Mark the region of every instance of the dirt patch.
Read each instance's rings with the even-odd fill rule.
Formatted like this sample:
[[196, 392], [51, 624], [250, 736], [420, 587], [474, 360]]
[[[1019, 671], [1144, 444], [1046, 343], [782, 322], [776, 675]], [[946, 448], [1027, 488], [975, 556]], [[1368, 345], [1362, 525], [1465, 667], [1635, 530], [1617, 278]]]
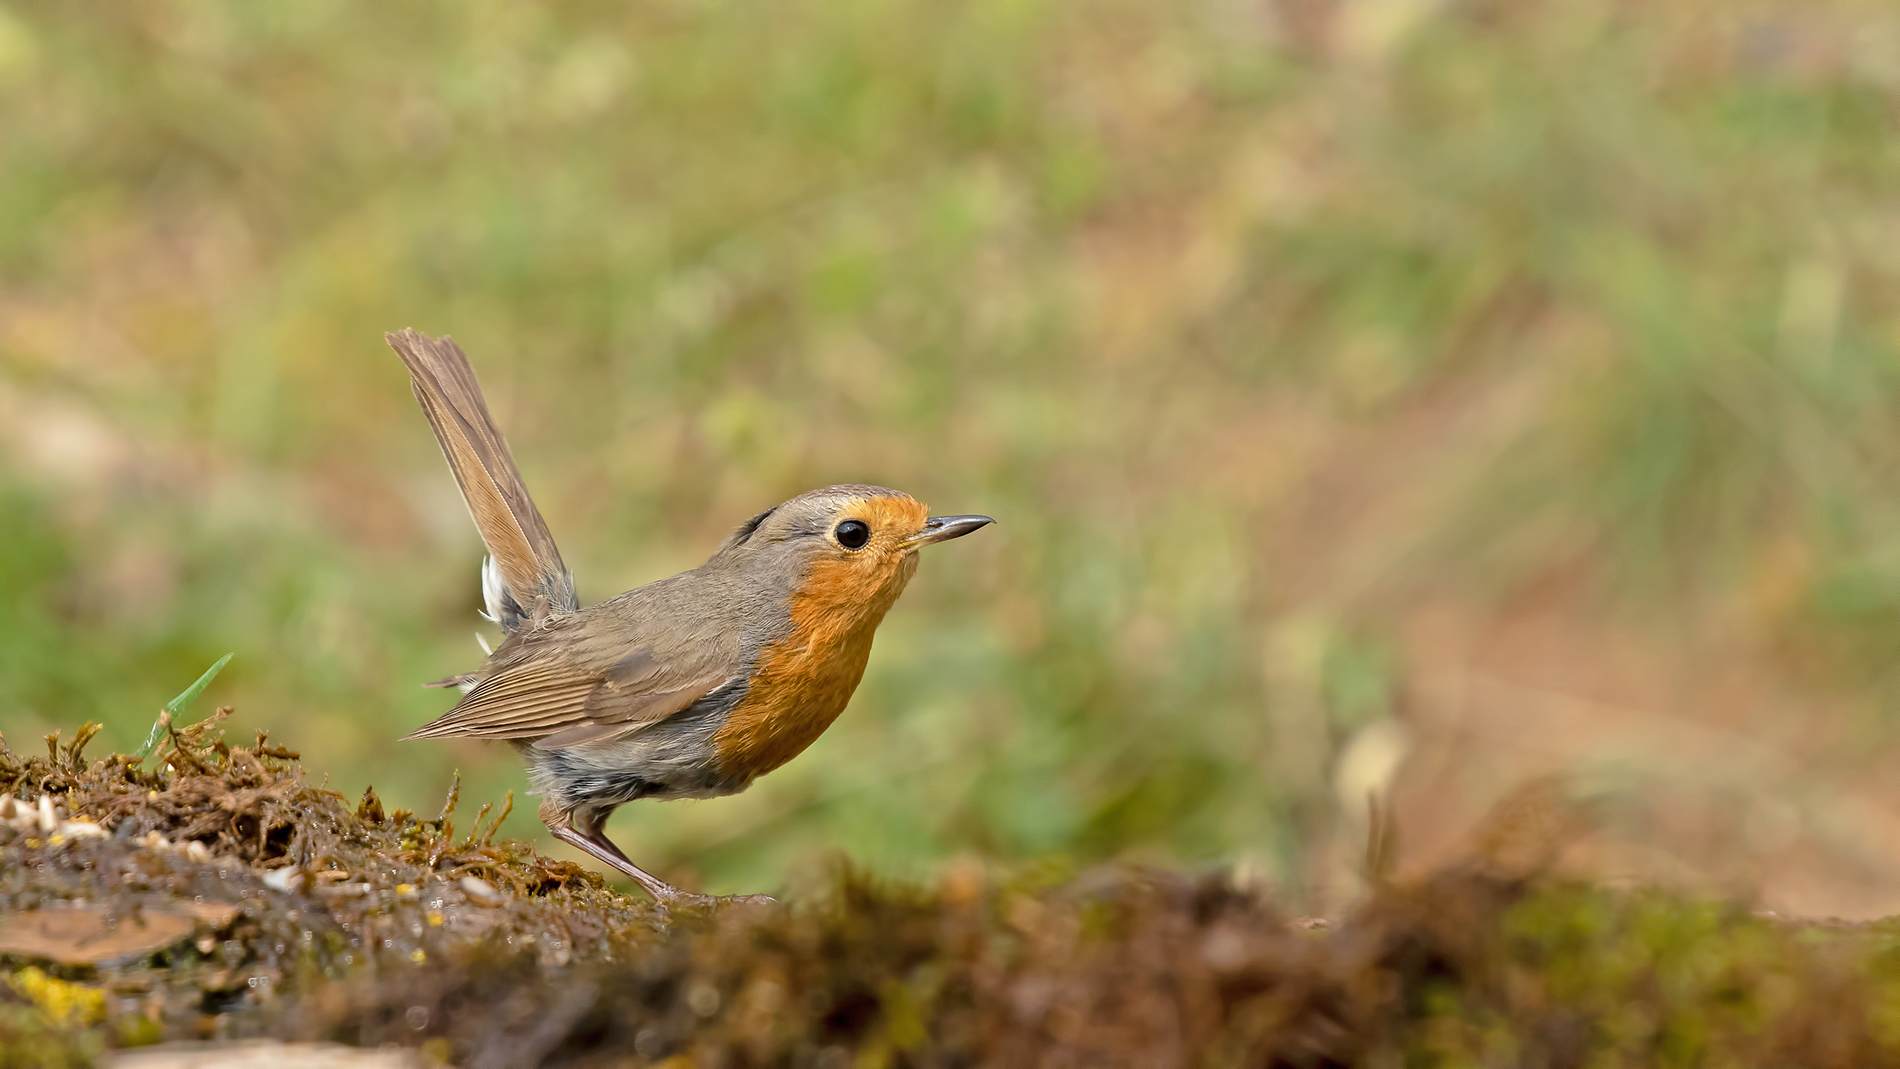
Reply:
[[433, 819], [385, 810], [372, 791], [356, 802], [306, 781], [295, 753], [271, 746], [262, 734], [249, 746], [228, 745], [219, 729], [223, 711], [204, 723], [168, 732], [157, 753], [143, 763], [122, 753], [88, 763], [82, 754], [90, 727], [62, 746], [53, 735], [43, 757], [0, 748], [0, 953], [105, 993], [105, 1042], [217, 1037], [276, 1001], [278, 988], [310, 990], [393, 962], [415, 967], [458, 946], [490, 937], [523, 949], [537, 947], [551, 965], [565, 965], [654, 937], [662, 920], [651, 907], [614, 893], [593, 872], [540, 856], [525, 843], [492, 841], [501, 816], [484, 804], [464, 832], [457, 831], [455, 792]]
[[268, 745], [229, 746], [213, 721], [171, 732], [155, 758], [82, 759], [86, 734], [39, 757], [0, 750], [0, 950], [9, 960], [0, 988], [0, 1065], [84, 1065], [124, 1048], [163, 1041], [268, 1039], [410, 1049], [423, 1063], [483, 1066], [703, 1065], [1349, 1065], [1432, 1059], [1554, 1066], [1586, 1063], [1875, 1065], [1900, 1062], [1900, 1034], [1881, 1007], [1900, 1004], [1900, 962], [1889, 927], [1786, 924], [1724, 904], [1551, 881], [1541, 873], [1586, 816], [1549, 783], [1504, 806], [1461, 863], [1404, 884], [1378, 880], [1368, 902], [1338, 923], [1282, 916], [1268, 896], [1225, 879], [1112, 868], [1057, 880], [957, 869], [936, 888], [896, 887], [843, 871], [829, 894], [787, 907], [739, 907], [671, 913], [608, 890], [596, 875], [493, 836], [488, 807], [458, 833], [453, 796], [436, 818], [384, 812], [372, 794], [356, 802], [307, 782], [294, 754]]

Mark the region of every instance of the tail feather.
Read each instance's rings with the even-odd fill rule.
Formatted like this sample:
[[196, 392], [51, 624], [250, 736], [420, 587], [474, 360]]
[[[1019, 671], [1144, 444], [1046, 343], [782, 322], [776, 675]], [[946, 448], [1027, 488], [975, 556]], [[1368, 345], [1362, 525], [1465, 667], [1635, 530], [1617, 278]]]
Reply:
[[551, 534], [525, 487], [508, 447], [487, 408], [478, 383], [463, 351], [446, 335], [436, 340], [407, 328], [384, 337], [410, 370], [414, 392], [434, 431], [490, 556], [483, 569], [484, 598], [489, 616], [509, 632], [538, 625], [550, 617], [578, 608], [572, 580]]

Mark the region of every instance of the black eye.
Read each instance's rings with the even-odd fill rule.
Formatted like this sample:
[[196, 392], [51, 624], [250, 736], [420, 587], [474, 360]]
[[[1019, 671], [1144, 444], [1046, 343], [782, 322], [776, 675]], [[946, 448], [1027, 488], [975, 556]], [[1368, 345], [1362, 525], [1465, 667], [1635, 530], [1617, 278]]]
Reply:
[[841, 523], [835, 528], [834, 535], [839, 544], [850, 550], [860, 549], [867, 543], [870, 536], [870, 529], [865, 523], [855, 520], [848, 520]]

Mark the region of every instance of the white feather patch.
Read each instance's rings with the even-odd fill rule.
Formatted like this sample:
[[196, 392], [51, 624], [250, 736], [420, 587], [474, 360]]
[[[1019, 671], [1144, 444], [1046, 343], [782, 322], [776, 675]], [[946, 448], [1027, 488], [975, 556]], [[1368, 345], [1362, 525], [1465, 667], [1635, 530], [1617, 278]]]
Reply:
[[507, 595], [507, 589], [495, 559], [491, 555], [484, 558], [481, 573], [481, 581], [485, 610], [483, 614], [490, 622], [499, 623], [502, 612], [502, 604]]

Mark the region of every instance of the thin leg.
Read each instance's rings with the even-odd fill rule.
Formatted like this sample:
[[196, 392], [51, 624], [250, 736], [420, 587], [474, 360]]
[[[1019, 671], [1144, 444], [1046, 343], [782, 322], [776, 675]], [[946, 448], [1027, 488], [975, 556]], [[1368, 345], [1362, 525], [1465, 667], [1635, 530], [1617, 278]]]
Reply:
[[588, 809], [575, 811], [563, 811], [549, 803], [544, 803], [539, 815], [554, 837], [583, 851], [605, 864], [630, 877], [658, 901], [664, 905], [687, 904], [708, 905], [723, 901], [748, 902], [771, 902], [770, 897], [761, 895], [721, 897], [703, 895], [681, 890], [638, 867], [604, 834], [603, 825], [609, 810]]
[[558, 827], [550, 826], [550, 830], [555, 837], [585, 852], [605, 864], [629, 876], [657, 900], [664, 902], [672, 902], [688, 896], [684, 893], [641, 869], [624, 856], [611, 842], [603, 837], [590, 838], [571, 827]]

